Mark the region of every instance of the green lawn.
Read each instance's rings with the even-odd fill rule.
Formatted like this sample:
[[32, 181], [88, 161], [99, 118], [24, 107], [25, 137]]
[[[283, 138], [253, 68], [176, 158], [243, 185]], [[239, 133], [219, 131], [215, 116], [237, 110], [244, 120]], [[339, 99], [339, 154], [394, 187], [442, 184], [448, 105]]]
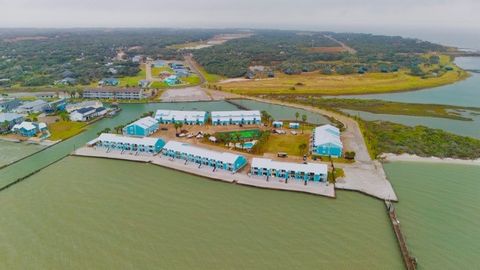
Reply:
[[63, 140], [71, 137], [80, 133], [84, 131], [86, 126], [87, 126], [87, 123], [83, 122], [61, 121], [53, 123], [52, 123], [48, 125], [48, 128], [52, 136], [48, 139], [51, 140]]
[[127, 87], [125, 86], [133, 87], [137, 87], [140, 80], [145, 80], [146, 78], [146, 73], [145, 68], [146, 67], [142, 66], [140, 72], [135, 76], [131, 76], [127, 77], [119, 78], [120, 83], [119, 84], [120, 87]]
[[308, 146], [310, 137], [310, 133], [301, 134], [301, 131], [299, 131], [299, 134], [295, 135], [288, 134], [284, 135], [271, 134], [265, 146], [264, 152], [273, 153], [284, 152], [290, 155], [299, 156], [303, 155], [300, 150], [299, 147], [302, 143], [307, 145], [306, 153], [308, 150]]

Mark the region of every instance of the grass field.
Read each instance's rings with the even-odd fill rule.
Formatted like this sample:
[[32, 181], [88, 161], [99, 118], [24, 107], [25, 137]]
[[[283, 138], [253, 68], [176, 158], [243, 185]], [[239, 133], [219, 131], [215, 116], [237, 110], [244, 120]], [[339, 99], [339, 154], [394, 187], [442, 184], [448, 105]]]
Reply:
[[279, 72], [276, 78], [257, 80], [237, 81], [217, 84], [222, 86], [222, 90], [240, 94], [250, 95], [265, 94], [290, 94], [294, 95], [303, 94], [314, 94], [331, 95], [354, 94], [375, 93], [403, 91], [434, 87], [449, 84], [463, 79], [468, 77], [468, 73], [460, 69], [452, 64], [453, 70], [441, 74], [437, 77], [423, 78], [409, 75], [405, 69], [395, 73], [375, 73], [344, 75], [323, 75], [318, 72], [303, 73], [298, 75], [286, 75]]
[[254, 130], [245, 130], [226, 132], [220, 132], [215, 134], [218, 136], [230, 136], [230, 138], [234, 138], [235, 135], [239, 133], [240, 139], [252, 139], [257, 138], [259, 137], [261, 133], [260, 130], [256, 129], [252, 129]]
[[265, 146], [265, 152], [272, 153], [285, 152], [290, 155], [299, 156], [303, 155], [298, 147], [302, 144], [306, 144], [308, 146], [310, 136], [310, 132], [305, 131], [305, 134], [301, 134], [300, 130], [298, 135], [293, 135], [289, 134], [285, 135], [280, 135], [272, 134], [268, 139], [268, 141]]
[[85, 128], [87, 124], [83, 122], [82, 122], [61, 121], [53, 123], [52, 123], [48, 125], [48, 128], [52, 136], [48, 139], [53, 141], [58, 140], [63, 140], [69, 138], [82, 132]]

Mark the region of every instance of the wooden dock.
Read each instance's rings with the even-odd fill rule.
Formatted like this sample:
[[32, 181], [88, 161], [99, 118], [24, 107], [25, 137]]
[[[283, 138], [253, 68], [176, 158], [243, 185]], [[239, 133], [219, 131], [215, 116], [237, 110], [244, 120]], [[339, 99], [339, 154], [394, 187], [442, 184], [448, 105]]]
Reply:
[[389, 217], [392, 223], [392, 226], [399, 244], [400, 249], [402, 256], [404, 262], [407, 270], [415, 270], [417, 266], [417, 261], [415, 257], [411, 256], [403, 234], [400, 227], [400, 223], [397, 217], [396, 211], [394, 205], [389, 201], [385, 201]]

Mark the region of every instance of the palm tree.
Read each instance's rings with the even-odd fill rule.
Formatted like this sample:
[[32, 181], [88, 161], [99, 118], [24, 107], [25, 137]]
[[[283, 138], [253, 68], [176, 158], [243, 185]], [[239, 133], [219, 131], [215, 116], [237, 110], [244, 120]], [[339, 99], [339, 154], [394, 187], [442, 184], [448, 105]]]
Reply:
[[117, 126], [114, 128], [114, 129], [117, 134], [120, 134], [123, 128], [123, 126], [121, 125]]
[[307, 116], [308, 115], [304, 114], [302, 116], [302, 123], [303, 121], [302, 130], [302, 135], [304, 132], [304, 126], [307, 120]]
[[298, 146], [299, 151], [302, 156], [305, 155], [306, 150], [307, 148], [307, 144], [305, 143], [303, 143]]
[[298, 121], [299, 116], [300, 118], [300, 113], [297, 111], [295, 114], [296, 121]]
[[177, 134], [178, 132], [179, 127], [180, 129], [183, 127], [183, 123], [179, 121], [178, 121], [174, 123], [174, 126], [175, 128]]

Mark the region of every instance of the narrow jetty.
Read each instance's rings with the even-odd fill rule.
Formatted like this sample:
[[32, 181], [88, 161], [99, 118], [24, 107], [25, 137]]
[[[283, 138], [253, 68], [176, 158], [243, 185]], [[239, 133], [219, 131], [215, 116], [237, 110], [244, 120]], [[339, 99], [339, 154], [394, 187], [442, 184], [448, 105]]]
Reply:
[[415, 270], [417, 266], [417, 261], [415, 257], [411, 256], [406, 243], [405, 238], [402, 232], [400, 227], [400, 223], [397, 217], [396, 211], [394, 205], [389, 201], [385, 201], [389, 217], [392, 223], [392, 226], [399, 244], [400, 250], [407, 270]]

